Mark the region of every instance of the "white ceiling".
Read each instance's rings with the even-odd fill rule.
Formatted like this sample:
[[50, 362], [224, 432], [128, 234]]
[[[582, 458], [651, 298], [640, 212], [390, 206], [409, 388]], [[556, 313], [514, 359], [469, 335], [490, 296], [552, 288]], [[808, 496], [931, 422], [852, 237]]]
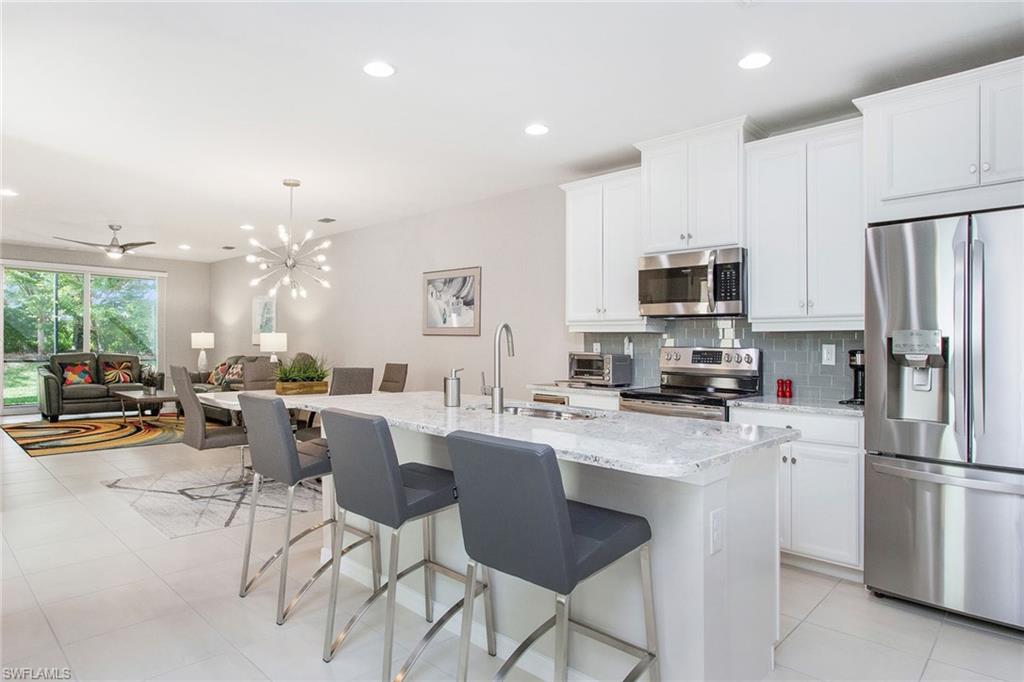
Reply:
[[[639, 160], [631, 143], [745, 113], [772, 132], [854, 112], [850, 98], [1024, 54], [1024, 3], [792, 3], [724, 2], [699, 4], [291, 4], [43, 4], [2, 4], [2, 184], [21, 194], [3, 201], [3, 240], [56, 246], [53, 234], [107, 242], [107, 222], [123, 223], [122, 241], [157, 240], [146, 255], [213, 261], [243, 252], [247, 235], [237, 226], [252, 222], [268, 240], [288, 212], [284, 176], [304, 180], [296, 195], [296, 223], [304, 228], [325, 215], [339, 220], [327, 232], [361, 227], [517, 190], [572, 179]], [[775, 61], [760, 71], [738, 70], [736, 60], [754, 49], [770, 53]], [[399, 70], [390, 80], [370, 79], [360, 68], [371, 59], [387, 59]], [[526, 137], [523, 126], [543, 120], [552, 130], [545, 138]], [[241, 247], [233, 254], [219, 249], [226, 243]]]

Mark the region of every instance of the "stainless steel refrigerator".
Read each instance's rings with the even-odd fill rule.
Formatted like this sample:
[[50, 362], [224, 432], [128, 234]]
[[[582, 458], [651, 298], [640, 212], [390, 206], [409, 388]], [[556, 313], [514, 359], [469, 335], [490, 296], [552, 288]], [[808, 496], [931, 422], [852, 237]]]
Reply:
[[872, 226], [867, 229], [865, 449], [865, 582], [870, 589], [1024, 629], [1024, 207], [900, 224]]

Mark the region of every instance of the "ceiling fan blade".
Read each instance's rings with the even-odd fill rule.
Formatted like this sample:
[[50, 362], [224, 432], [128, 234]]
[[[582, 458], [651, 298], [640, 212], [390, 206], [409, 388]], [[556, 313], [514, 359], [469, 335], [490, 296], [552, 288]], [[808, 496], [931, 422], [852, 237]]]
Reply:
[[77, 240], [73, 239], [54, 236], [53, 238], [64, 241], [93, 247], [102, 249], [106, 249], [110, 244], [101, 244]]
[[124, 251], [126, 251], [137, 248], [150, 245], [154, 245], [157, 243], [153, 241], [145, 241], [143, 242], [133, 242], [122, 244], [121, 243], [120, 248]]

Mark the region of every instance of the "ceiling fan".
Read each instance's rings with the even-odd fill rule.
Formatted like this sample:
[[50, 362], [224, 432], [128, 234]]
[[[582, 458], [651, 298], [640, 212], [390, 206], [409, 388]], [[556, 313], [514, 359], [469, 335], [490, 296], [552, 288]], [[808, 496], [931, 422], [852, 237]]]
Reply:
[[135, 249], [140, 247], [157, 244], [153, 241], [133, 242], [122, 244], [118, 241], [117, 233], [122, 229], [122, 225], [111, 224], [107, 227], [114, 233], [109, 244], [94, 243], [56, 236], [54, 238], [60, 240], [88, 246], [96, 248], [104, 252], [109, 258], [118, 259], [127, 253], [133, 255]]

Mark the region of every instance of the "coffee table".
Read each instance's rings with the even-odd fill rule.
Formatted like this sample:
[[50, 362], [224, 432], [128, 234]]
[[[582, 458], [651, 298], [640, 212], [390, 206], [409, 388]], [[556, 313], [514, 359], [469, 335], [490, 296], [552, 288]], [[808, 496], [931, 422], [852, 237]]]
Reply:
[[[121, 391], [111, 391], [112, 394], [119, 397], [121, 401], [123, 423], [127, 423], [126, 406], [134, 406], [138, 411], [138, 418], [140, 426], [144, 424], [143, 410], [147, 405], [160, 404], [167, 402], [178, 402], [177, 394], [171, 391], [159, 390], [154, 393], [150, 393], [140, 390], [125, 390]], [[176, 422], [180, 418], [176, 410]]]

